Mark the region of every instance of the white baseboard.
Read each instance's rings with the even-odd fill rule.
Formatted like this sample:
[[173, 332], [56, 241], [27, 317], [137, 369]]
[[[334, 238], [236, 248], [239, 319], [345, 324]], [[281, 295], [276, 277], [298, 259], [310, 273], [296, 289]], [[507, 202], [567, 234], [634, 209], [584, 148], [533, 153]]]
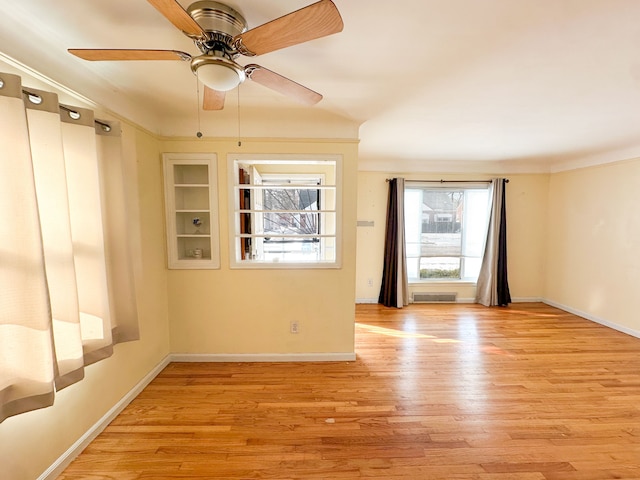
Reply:
[[[513, 297], [510, 303], [530, 303], [541, 302], [541, 299], [538, 297]], [[470, 297], [468, 298], [457, 298], [455, 303], [460, 304], [472, 304], [477, 303], [475, 297]]]
[[629, 328], [592, 315], [562, 304], [546, 299], [542, 299], [543, 303], [594, 322], [613, 329], [637, 338], [640, 338], [640, 331]]
[[[534, 303], [542, 301], [540, 297], [512, 297], [512, 303]], [[356, 304], [374, 304], [378, 303], [378, 299], [368, 298], [356, 298]], [[455, 303], [464, 303], [462, 304], [476, 303], [474, 298], [458, 298]]]
[[456, 301], [453, 303], [462, 304], [469, 304], [476, 303], [475, 300], [475, 298], [456, 298]]
[[374, 304], [378, 303], [378, 299], [376, 298], [356, 298], [356, 304]]
[[543, 300], [539, 297], [515, 297], [513, 298], [512, 299], [512, 303], [539, 303]]
[[[376, 304], [378, 303], [378, 299], [366, 298], [357, 298], [356, 300], [356, 304]], [[453, 303], [475, 303], [475, 299], [473, 298], [459, 298], [454, 302], [450, 302]], [[446, 303], [444, 302], [433, 302], [436, 303]]]
[[65, 452], [42, 474], [38, 478], [38, 480], [55, 480], [71, 462], [97, 437], [122, 410], [138, 396], [142, 391], [170, 362], [170, 356], [167, 356], [141, 380], [115, 405]]
[[354, 361], [356, 358], [356, 353], [347, 352], [343, 353], [311, 353], [289, 354], [170, 354], [171, 362], [230, 362], [234, 363], [245, 362], [320, 362], [343, 361]]

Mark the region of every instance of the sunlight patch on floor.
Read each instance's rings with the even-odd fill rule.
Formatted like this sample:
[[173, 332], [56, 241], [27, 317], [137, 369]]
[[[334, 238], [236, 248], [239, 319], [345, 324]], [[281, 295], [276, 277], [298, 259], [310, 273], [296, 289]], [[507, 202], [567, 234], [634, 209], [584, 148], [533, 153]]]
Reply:
[[448, 344], [454, 344], [461, 343], [464, 341], [451, 338], [440, 338], [436, 336], [422, 334], [414, 332], [375, 326], [356, 322], [356, 326], [357, 326], [372, 333], [398, 338], [413, 339], [428, 339], [435, 343]]

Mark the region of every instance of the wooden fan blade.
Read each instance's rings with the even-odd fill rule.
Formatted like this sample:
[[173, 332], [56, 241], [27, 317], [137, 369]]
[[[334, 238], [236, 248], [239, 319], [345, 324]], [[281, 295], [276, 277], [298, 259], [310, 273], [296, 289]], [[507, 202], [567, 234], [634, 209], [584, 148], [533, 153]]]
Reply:
[[68, 52], [82, 59], [92, 61], [148, 60], [190, 60], [191, 56], [187, 53], [175, 50], [146, 50], [124, 49], [68, 49]]
[[225, 92], [221, 91], [214, 90], [206, 86], [204, 90], [203, 105], [203, 110], [222, 110], [224, 106], [225, 98]]
[[147, 0], [152, 5], [166, 18], [176, 27], [189, 36], [194, 37], [202, 37], [207, 36], [205, 32], [200, 26], [176, 0]]
[[343, 21], [337, 8], [331, 0], [323, 0], [240, 34], [234, 38], [236, 48], [242, 53], [250, 56], [263, 54], [340, 32], [343, 28]]
[[263, 67], [251, 63], [244, 68], [248, 78], [266, 87], [276, 91], [297, 101], [309, 105], [314, 105], [323, 99], [322, 95], [289, 79]]

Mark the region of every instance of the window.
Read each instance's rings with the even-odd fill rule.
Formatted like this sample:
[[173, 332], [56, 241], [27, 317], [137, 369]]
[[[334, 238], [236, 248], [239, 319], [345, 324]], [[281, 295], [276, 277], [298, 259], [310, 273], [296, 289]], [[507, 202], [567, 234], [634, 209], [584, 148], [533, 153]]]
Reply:
[[489, 213], [489, 192], [487, 184], [465, 184], [461, 187], [451, 183], [444, 186], [427, 186], [407, 181], [405, 188], [405, 228], [408, 281], [455, 280], [476, 281], [480, 270], [486, 236]]
[[337, 267], [339, 263], [337, 228], [339, 208], [338, 169], [338, 159], [284, 159], [245, 157], [230, 159], [230, 171], [233, 176], [233, 186], [230, 190], [232, 197], [233, 212], [232, 231], [232, 267], [256, 267], [287, 268], [293, 266], [310, 266]]

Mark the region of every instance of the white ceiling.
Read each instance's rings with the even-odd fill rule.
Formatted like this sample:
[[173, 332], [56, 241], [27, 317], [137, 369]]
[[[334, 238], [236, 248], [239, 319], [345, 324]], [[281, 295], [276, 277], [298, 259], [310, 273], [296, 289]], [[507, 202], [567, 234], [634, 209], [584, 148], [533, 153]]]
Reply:
[[[85, 62], [66, 53], [67, 48], [142, 48], [175, 49], [199, 54], [193, 43], [144, 0], [31, 0], [5, 1], [0, 22], [0, 52], [116, 113], [162, 135], [194, 136], [198, 130], [209, 136], [248, 136], [360, 138], [360, 161], [372, 166], [403, 160], [410, 166], [432, 165], [450, 171], [488, 162], [508, 168], [552, 169], [570, 165], [602, 163], [640, 156], [640, 0], [334, 0], [346, 24], [342, 33], [250, 59], [240, 58], [240, 63], [257, 63], [322, 93], [325, 97], [316, 107], [303, 107], [260, 85], [245, 82], [239, 89], [240, 113], [238, 118], [238, 94], [229, 92], [224, 112], [197, 112], [196, 81], [186, 62]], [[225, 2], [245, 15], [250, 28], [310, 4], [314, 0], [230, 0]], [[185, 8], [191, 1], [179, 0]]]

